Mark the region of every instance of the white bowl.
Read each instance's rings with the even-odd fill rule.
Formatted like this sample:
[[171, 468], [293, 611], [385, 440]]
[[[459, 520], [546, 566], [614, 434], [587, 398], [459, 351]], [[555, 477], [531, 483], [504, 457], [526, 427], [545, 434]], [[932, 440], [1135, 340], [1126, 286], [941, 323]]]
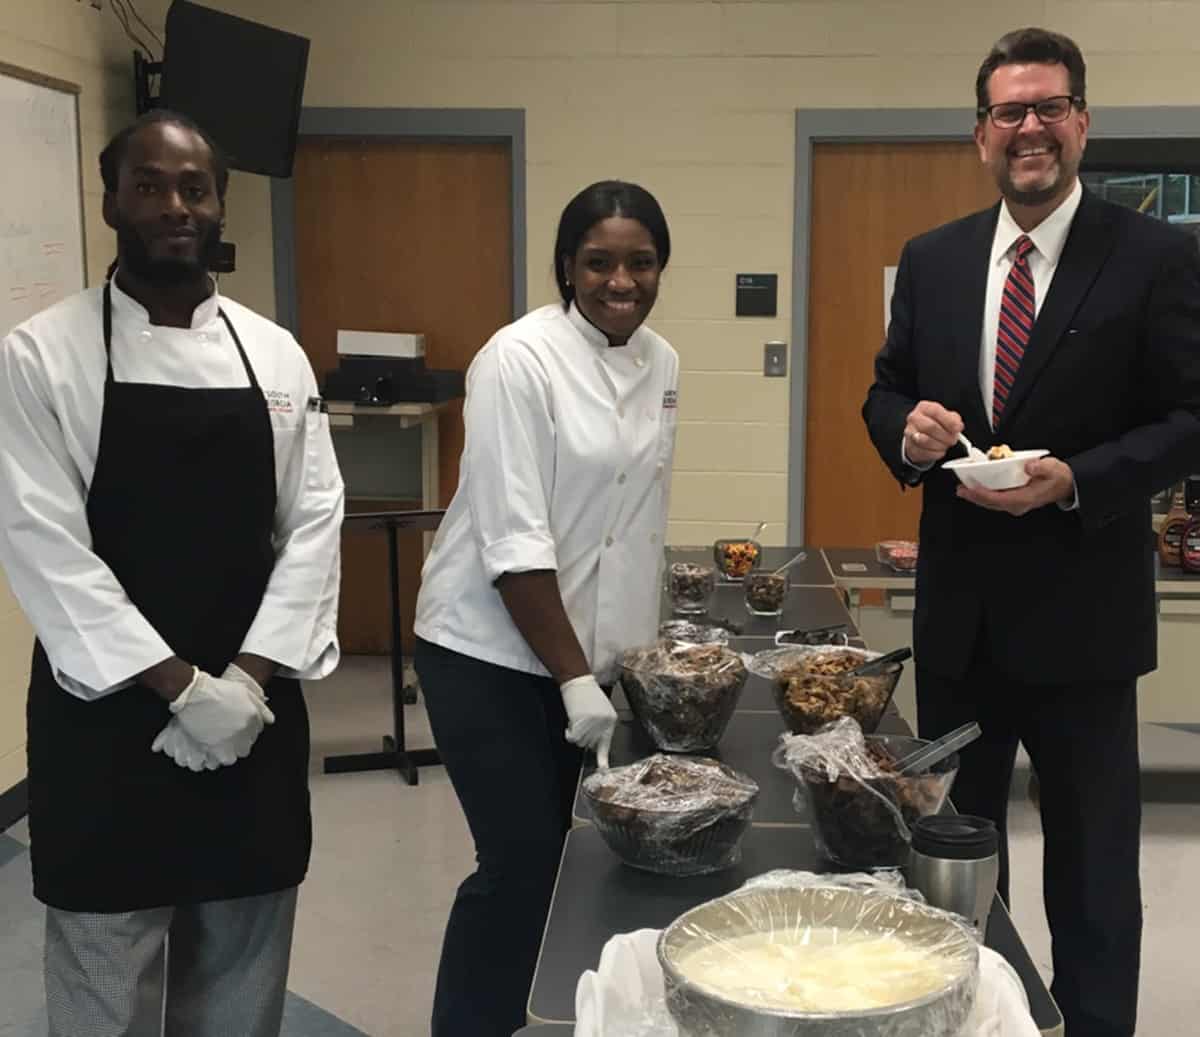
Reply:
[[962, 483], [968, 487], [995, 490], [1019, 489], [1031, 480], [1024, 467], [1028, 461], [1048, 456], [1049, 451], [1044, 449], [1015, 451], [1011, 457], [996, 460], [974, 461], [966, 457], [946, 462], [943, 468], [953, 471]]

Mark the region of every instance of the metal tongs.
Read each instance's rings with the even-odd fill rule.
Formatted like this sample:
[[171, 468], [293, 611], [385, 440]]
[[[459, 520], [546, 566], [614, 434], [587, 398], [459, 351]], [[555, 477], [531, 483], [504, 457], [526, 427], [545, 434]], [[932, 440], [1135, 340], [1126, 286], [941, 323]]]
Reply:
[[853, 669], [846, 672], [843, 676], [849, 678], [878, 675], [889, 669], [892, 665], [903, 662], [912, 656], [911, 647], [903, 647], [866, 661]]
[[776, 632], [774, 642], [776, 646], [799, 645], [845, 644], [848, 637], [850, 628], [847, 624], [842, 623], [821, 627], [794, 629], [783, 629]]
[[927, 770], [960, 749], [979, 738], [983, 732], [977, 722], [970, 722], [954, 730], [903, 758], [896, 763], [897, 776], [910, 776]]

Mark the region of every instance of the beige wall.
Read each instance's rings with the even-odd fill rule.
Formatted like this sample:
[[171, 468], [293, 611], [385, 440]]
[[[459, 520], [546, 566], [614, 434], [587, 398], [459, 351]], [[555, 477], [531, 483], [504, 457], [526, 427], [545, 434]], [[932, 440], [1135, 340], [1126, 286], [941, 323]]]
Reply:
[[[794, 108], [801, 107], [964, 106], [964, 131], [969, 127], [974, 75], [986, 47], [1003, 31], [1024, 24], [1047, 24], [1076, 36], [1090, 61], [1094, 104], [1196, 104], [1200, 94], [1194, 63], [1200, 35], [1200, 3], [1014, 1], [1004, 6], [978, 0], [906, 0], [902, 2], [479, 2], [208, 0], [213, 6], [309, 36], [313, 41], [305, 103], [312, 106], [519, 107], [527, 112], [529, 306], [552, 299], [549, 254], [556, 218], [571, 193], [605, 175], [637, 180], [655, 192], [668, 214], [676, 248], [652, 324], [672, 341], [682, 356], [681, 425], [671, 512], [671, 541], [697, 544], [771, 520], [765, 539], [778, 543], [786, 532], [788, 380], [761, 377], [762, 342], [790, 338]], [[241, 178], [231, 193], [230, 235], [238, 241], [242, 271], [228, 287], [268, 313], [273, 306], [268, 185], [261, 179]], [[737, 271], [778, 271], [781, 288], [777, 320], [733, 318], [733, 277]]]
[[[552, 299], [549, 253], [556, 218], [567, 198], [591, 180], [611, 176], [638, 180], [657, 194], [670, 220], [676, 249], [652, 323], [675, 344], [682, 358], [681, 424], [670, 536], [675, 543], [700, 543], [771, 520], [765, 539], [778, 543], [786, 531], [788, 380], [761, 377], [762, 341], [790, 338], [794, 108], [801, 107], [963, 106], [966, 131], [977, 63], [994, 37], [1020, 24], [1043, 24], [1073, 34], [1089, 59], [1092, 103], [1098, 105], [1199, 104], [1200, 2], [1012, 0], [1006, 6], [980, 0], [847, 0], [843, 2], [413, 2], [409, 0], [206, 0], [211, 6], [309, 36], [313, 43], [305, 102], [313, 106], [446, 107], [517, 107], [526, 109], [529, 305]], [[79, 0], [0, 0], [0, 59], [83, 84], [81, 103], [91, 275], [99, 277], [111, 254], [111, 238], [100, 225], [94, 158], [108, 132], [131, 113], [128, 46], [118, 38], [109, 0], [101, 14]], [[274, 309], [268, 182], [241, 174], [230, 188], [228, 234], [239, 246], [241, 272], [226, 280], [225, 291], [270, 314]], [[734, 319], [733, 277], [737, 271], [779, 272], [779, 319]], [[6, 633], [19, 620], [0, 597], [0, 703], [24, 664], [24, 650], [10, 665]], [[137, 0], [140, 11], [160, 30], [167, 0]], [[0, 736], [0, 790], [11, 765]], [[0, 733], [15, 721], [0, 704]]]

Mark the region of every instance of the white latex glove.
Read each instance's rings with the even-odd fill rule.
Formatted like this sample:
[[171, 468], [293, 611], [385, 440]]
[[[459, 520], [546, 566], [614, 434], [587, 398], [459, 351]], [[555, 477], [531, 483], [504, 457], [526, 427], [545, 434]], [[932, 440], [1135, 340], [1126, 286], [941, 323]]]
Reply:
[[584, 749], [594, 750], [599, 768], [607, 769], [609, 765], [609, 750], [618, 714], [592, 674], [572, 679], [562, 684], [560, 688], [569, 723], [565, 734], [568, 741]]
[[168, 707], [189, 736], [215, 755], [221, 763], [230, 763], [249, 754], [250, 749], [265, 723], [274, 723], [274, 716], [267, 706], [261, 690], [246, 674], [241, 675], [258, 690], [252, 690], [242, 679], [218, 678], [197, 669], [192, 683]]
[[[237, 759], [247, 757], [259, 731], [250, 729], [214, 746], [205, 747], [188, 733], [176, 716], [164, 728], [155, 739], [151, 749], [169, 756], [180, 766], [198, 772], [236, 763]], [[223, 674], [222, 679], [235, 681], [243, 685], [259, 705], [259, 711], [266, 723], [273, 722], [274, 718], [266, 703], [266, 696], [261, 686], [245, 671], [231, 663]]]
[[[152, 751], [161, 752], [170, 757], [180, 766], [196, 772], [203, 770], [214, 770], [221, 766], [223, 761], [193, 739], [180, 725], [178, 718], [172, 718], [157, 736], [152, 745]], [[236, 755], [227, 762], [236, 762]]]
[[267, 697], [263, 688], [253, 677], [234, 663], [230, 663], [222, 675], [222, 679], [236, 681], [241, 684], [253, 695], [267, 715], [270, 715], [270, 720], [264, 720], [268, 723], [274, 723], [274, 717], [270, 710], [266, 708]]

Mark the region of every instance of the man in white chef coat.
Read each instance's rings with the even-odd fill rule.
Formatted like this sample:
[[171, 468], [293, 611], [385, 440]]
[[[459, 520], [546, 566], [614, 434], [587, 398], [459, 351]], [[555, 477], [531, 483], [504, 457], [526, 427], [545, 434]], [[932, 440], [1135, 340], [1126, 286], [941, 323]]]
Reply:
[[108, 282], [62, 301], [13, 330], [0, 346], [0, 562], [37, 635], [29, 690], [28, 785], [34, 895], [47, 905], [45, 975], [51, 1036], [132, 1037], [163, 1033], [197, 1037], [262, 1037], [279, 1034], [298, 886], [306, 872], [312, 840], [307, 784], [308, 724], [299, 679], [325, 677], [337, 664], [336, 614], [343, 487], [310, 364], [288, 332], [219, 294], [208, 268], [224, 219], [228, 166], [209, 138], [185, 116], [157, 110], [118, 134], [101, 155], [105, 220], [117, 233], [118, 261]]

